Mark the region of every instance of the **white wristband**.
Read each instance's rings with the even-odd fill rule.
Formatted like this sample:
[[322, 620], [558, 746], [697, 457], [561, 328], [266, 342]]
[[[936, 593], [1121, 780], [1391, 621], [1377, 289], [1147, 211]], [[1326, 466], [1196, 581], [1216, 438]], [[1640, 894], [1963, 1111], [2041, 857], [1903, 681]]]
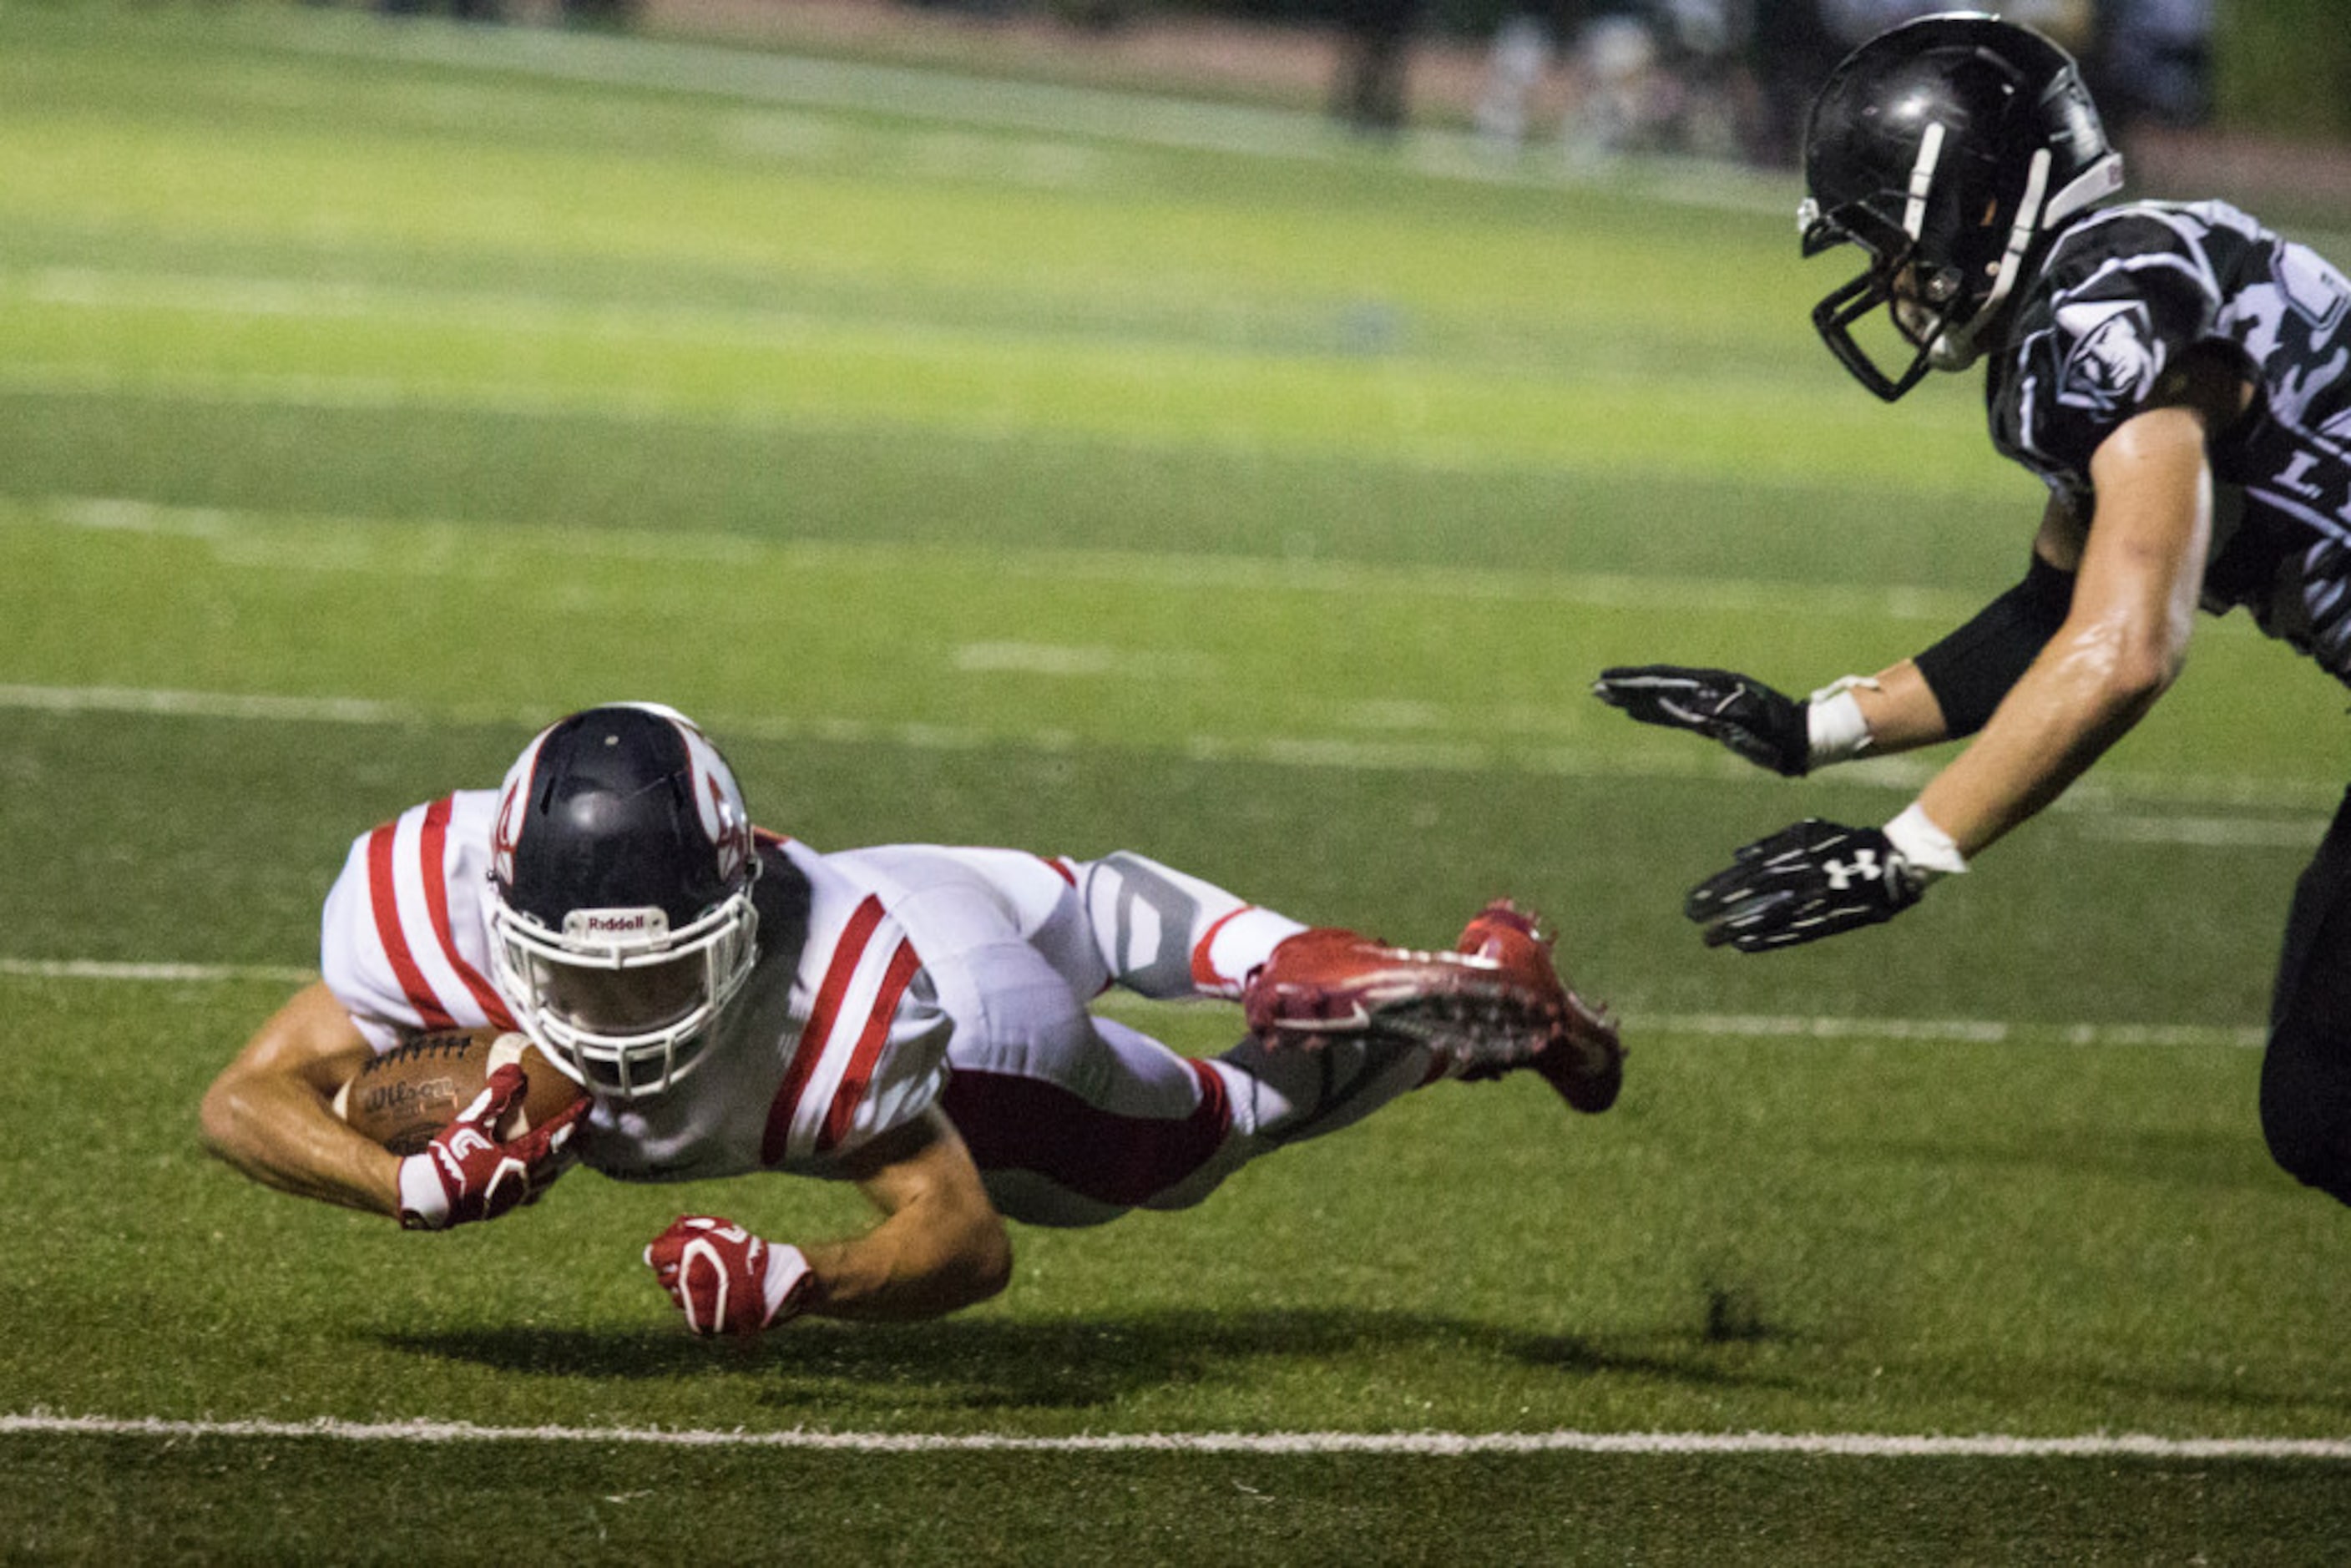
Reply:
[[1964, 873], [1969, 868], [1955, 841], [1928, 817], [1915, 801], [1883, 829], [1893, 850], [1903, 857], [1923, 883], [1942, 875]]
[[794, 1298], [811, 1271], [803, 1252], [795, 1245], [771, 1243], [762, 1281], [765, 1326], [771, 1327], [798, 1314], [800, 1306]]
[[1847, 675], [1812, 694], [1807, 706], [1808, 767], [1816, 768], [1852, 758], [1866, 749], [1872, 738], [1868, 725], [1853, 693], [1854, 687], [1879, 688], [1874, 678]]
[[403, 1156], [397, 1166], [399, 1214], [402, 1224], [407, 1228], [434, 1230], [445, 1228], [449, 1221], [450, 1205], [445, 1186], [429, 1154]]

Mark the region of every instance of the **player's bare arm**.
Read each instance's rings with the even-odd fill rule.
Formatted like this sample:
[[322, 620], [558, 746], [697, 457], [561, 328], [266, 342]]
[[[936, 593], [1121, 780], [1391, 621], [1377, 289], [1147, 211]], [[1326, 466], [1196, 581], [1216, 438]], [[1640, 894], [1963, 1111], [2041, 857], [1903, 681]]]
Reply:
[[1009, 1280], [1012, 1253], [1007, 1229], [983, 1187], [981, 1176], [958, 1132], [935, 1107], [915, 1121], [856, 1152], [849, 1170], [883, 1218], [872, 1229], [851, 1239], [810, 1246], [805, 1251], [816, 1278], [805, 1311], [820, 1315], [874, 1321], [907, 1321], [937, 1317], [1000, 1293]]
[[208, 1090], [200, 1113], [206, 1147], [254, 1179], [290, 1194], [398, 1218], [409, 1228], [434, 1229], [497, 1217], [532, 1197], [562, 1171], [571, 1128], [590, 1106], [584, 1097], [542, 1124], [503, 1136], [495, 1129], [525, 1092], [519, 1068], [500, 1068], [472, 1103], [433, 1138], [422, 1154], [397, 1155], [345, 1123], [332, 1109], [333, 1095], [370, 1057], [370, 1048], [346, 1009], [323, 982], [313, 982], [266, 1021]]
[[2211, 481], [2206, 454], [2208, 414], [2191, 402], [2151, 409], [2125, 422], [2098, 448], [2090, 465], [2097, 499], [2095, 521], [2080, 548], [2072, 603], [2059, 630], [1994, 712], [1982, 732], [1922, 793], [1917, 808], [1970, 858], [2045, 806], [2139, 720], [2177, 678], [2186, 657], [2211, 528]]
[[[2065, 626], [2053, 626], [2052, 595], [2079, 595], [2074, 582], [2083, 566], [2088, 527], [2064, 500], [2051, 499], [2034, 541], [2032, 573], [1936, 648], [1865, 677], [1847, 677], [1800, 702], [1736, 672], [1667, 665], [1618, 667], [1604, 672], [1595, 694], [1644, 722], [1691, 730], [1722, 742], [1750, 760], [1792, 776], [1854, 757], [1900, 754], [1978, 731], [1993, 704], [2019, 685], [2047, 641], [2081, 634], [2070, 604]], [[2146, 418], [2169, 412], [2170, 439], [2135, 420], [2115, 432], [2093, 464], [2104, 516], [2162, 506], [2166, 497], [2185, 505], [2200, 486], [2209, 542], [2210, 473], [2193, 474], [2211, 431], [2227, 427], [2248, 405], [2253, 390], [2223, 360], [2199, 357], [2170, 376]], [[1956, 727], [1925, 666], [1930, 663], [1970, 683]], [[2185, 562], [2169, 560], [2163, 568], [2171, 598], [2185, 591], [2192, 610], [2194, 573], [2203, 563], [2200, 545]], [[2147, 607], [2147, 625], [2170, 624], [2170, 614]], [[2123, 560], [2139, 559], [2142, 550], [2117, 546]], [[2147, 492], [2135, 497], [2108, 495], [2116, 487]], [[2124, 609], [2121, 596], [2105, 606], [2110, 615]], [[2169, 470], [2158, 466], [2166, 452], [2179, 459]], [[2170, 568], [2185, 564], [2187, 577], [2170, 577]]]
[[343, 1006], [321, 981], [301, 989], [262, 1026], [209, 1088], [201, 1105], [202, 1134], [209, 1151], [256, 1180], [280, 1191], [389, 1216], [398, 1211], [398, 1157], [355, 1131], [332, 1113], [330, 1099], [369, 1056], [369, 1046]]
[[805, 1313], [871, 1321], [921, 1321], [946, 1314], [995, 1295], [1009, 1281], [1011, 1252], [1004, 1224], [989, 1201], [967, 1148], [946, 1117], [935, 1107], [851, 1155], [844, 1167], [884, 1217], [873, 1228], [853, 1239], [802, 1247], [767, 1240], [721, 1216], [683, 1216], [646, 1248], [645, 1260], [696, 1334], [749, 1337]]
[[[2151, 408], [2123, 422], [2096, 447], [2088, 467], [2096, 499], [2095, 520], [2053, 502], [2043, 517], [2032, 576], [1943, 644], [1880, 676], [1874, 694], [1896, 741], [1928, 737], [1945, 708], [1924, 665], [1939, 658], [1952, 681], [1959, 666], [1946, 655], [1962, 648], [1970, 674], [1949, 689], [1990, 714], [1962, 714], [1962, 733], [1982, 730], [1911, 806], [1880, 830], [1807, 820], [1740, 851], [1733, 865], [1697, 886], [1686, 906], [1710, 943], [1761, 952], [1886, 919], [1914, 903], [1934, 877], [1966, 871], [1970, 858], [2044, 807], [2138, 721], [2176, 678], [2183, 664], [2212, 534], [2210, 438], [2241, 414], [2252, 391], [2220, 359], [2190, 358], [2158, 387]], [[2066, 593], [2063, 618], [2042, 642], [2032, 621], [2059, 584]]]
[[[2070, 575], [2079, 560], [2079, 528], [2062, 501], [2050, 501], [2034, 550], [2034, 576], [2002, 595], [1934, 650], [1899, 662], [1868, 676], [1845, 676], [1800, 700], [1787, 696], [1753, 676], [1731, 671], [1667, 664], [1611, 667], [1595, 683], [1594, 695], [1641, 722], [1688, 730], [1719, 741], [1749, 760], [1792, 777], [1855, 758], [1896, 755], [1954, 738], [1957, 732], [1922, 661], [1957, 665], [1964, 653], [2030, 634], [2016, 624], [2031, 618], [2030, 601]], [[2011, 653], [2011, 675], [2021, 674], [2022, 661]]]
[[1963, 725], [1956, 727], [1926, 666], [1955, 671], [1964, 664], [1971, 685], [1992, 687], [1990, 698], [1977, 698], [1978, 707], [2004, 697], [2064, 612], [2055, 603], [2068, 593], [2079, 564], [2085, 525], [2064, 499], [2053, 497], [2044, 506], [2027, 578], [2001, 595], [1935, 648], [1902, 662], [1855, 685], [1852, 694], [1870, 736], [1865, 747], [1870, 755], [1898, 754], [1976, 732], [1987, 715], [1970, 710], [1964, 694], [1954, 692]]
[[1939, 743], [1949, 737], [1949, 726], [1937, 697], [1914, 660], [1905, 659], [1850, 688], [1852, 698], [1867, 733], [1866, 752], [1870, 755], [1893, 755]]

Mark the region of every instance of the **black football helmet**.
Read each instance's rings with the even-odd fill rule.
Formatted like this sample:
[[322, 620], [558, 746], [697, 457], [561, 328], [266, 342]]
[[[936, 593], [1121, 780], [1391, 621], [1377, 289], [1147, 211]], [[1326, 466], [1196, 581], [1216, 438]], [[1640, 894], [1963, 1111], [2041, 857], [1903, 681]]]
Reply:
[[653, 704], [620, 704], [575, 713], [537, 736], [508, 772], [497, 807], [487, 905], [498, 977], [526, 1030], [555, 1061], [596, 1092], [622, 1100], [661, 1092], [696, 1064], [722, 1010], [747, 981], [757, 958], [757, 916], [750, 894], [758, 869], [747, 810], [733, 772], [712, 743], [683, 715]]
[[[1812, 104], [1804, 141], [1805, 195], [1798, 221], [1805, 257], [1850, 242], [1868, 253], [1867, 270], [1819, 302], [1812, 319], [1833, 352], [1865, 386], [1888, 402], [1903, 396], [1931, 369], [1964, 370], [1989, 346], [1983, 339], [2052, 231], [2122, 185], [2122, 168], [2072, 57], [2036, 32], [1981, 13], [1954, 13], [1921, 17], [1889, 29], [1859, 47], [1835, 67]], [[1896, 329], [1917, 350], [1906, 371], [1889, 377], [1851, 335], [1855, 322], [1887, 304]]]

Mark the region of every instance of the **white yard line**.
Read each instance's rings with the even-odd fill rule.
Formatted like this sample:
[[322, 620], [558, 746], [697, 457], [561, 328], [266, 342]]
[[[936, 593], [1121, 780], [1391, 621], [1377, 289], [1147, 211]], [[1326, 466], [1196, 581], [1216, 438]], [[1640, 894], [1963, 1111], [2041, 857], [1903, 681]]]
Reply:
[[358, 698], [195, 692], [183, 690], [105, 686], [65, 687], [0, 685], [0, 709], [35, 710], [57, 714], [126, 713], [246, 721], [314, 722], [369, 726], [413, 723], [422, 716], [403, 705]]
[[0, 1416], [0, 1436], [83, 1436], [189, 1439], [307, 1439], [423, 1445], [494, 1442], [708, 1448], [759, 1448], [859, 1453], [1011, 1452], [1087, 1453], [1146, 1452], [1280, 1456], [1348, 1453], [1441, 1458], [1487, 1454], [1788, 1455], [1885, 1458], [2012, 1458], [2297, 1459], [2351, 1463], [2351, 1438], [2174, 1437], [2126, 1433], [2047, 1437], [1907, 1435], [1863, 1433], [1671, 1432], [1134, 1433], [1040, 1437], [984, 1433], [907, 1433], [642, 1427], [488, 1427], [463, 1421], [209, 1420], [61, 1416], [39, 1411]]
[[131, 983], [199, 984], [249, 982], [305, 984], [319, 977], [317, 970], [291, 966], [124, 962], [76, 959], [37, 959], [0, 957], [0, 977]]
[[2002, 1044], [2067, 1045], [2086, 1047], [2260, 1049], [2266, 1043], [2266, 1030], [2258, 1026], [2216, 1026], [1877, 1018], [1698, 1014], [1694, 1015], [1644, 1015], [1630, 1020], [1646, 1033], [1721, 1038], [1834, 1040], [1859, 1039], [1933, 1044]]

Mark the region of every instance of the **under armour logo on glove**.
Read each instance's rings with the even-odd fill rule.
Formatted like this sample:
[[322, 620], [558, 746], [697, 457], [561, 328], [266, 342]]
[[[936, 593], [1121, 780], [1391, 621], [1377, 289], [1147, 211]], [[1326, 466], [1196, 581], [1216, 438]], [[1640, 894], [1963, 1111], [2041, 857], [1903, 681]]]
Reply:
[[1827, 875], [1832, 891], [1844, 892], [1855, 883], [1877, 881], [1882, 875], [1883, 870], [1874, 851], [1863, 849], [1856, 852], [1855, 859], [1852, 862], [1833, 859], [1823, 862], [1823, 869]]
[[1734, 864], [1694, 888], [1686, 901], [1686, 915], [1703, 927], [1706, 945], [1754, 952], [1808, 942], [1859, 926], [1882, 923], [1917, 902], [1927, 880], [1890, 841], [1886, 832], [1808, 819], [1737, 851]]
[[723, 1333], [747, 1337], [797, 1314], [815, 1280], [803, 1253], [794, 1245], [773, 1245], [725, 1218], [710, 1216], [682, 1216], [646, 1248], [643, 1259], [696, 1335], [711, 1336]]
[[434, 1229], [496, 1218], [537, 1197], [568, 1166], [565, 1150], [574, 1125], [592, 1103], [585, 1095], [550, 1120], [509, 1141], [498, 1141], [493, 1129], [526, 1093], [526, 1078], [520, 1067], [511, 1062], [494, 1071], [482, 1092], [419, 1154], [402, 1158], [398, 1168], [399, 1218], [404, 1228]]

